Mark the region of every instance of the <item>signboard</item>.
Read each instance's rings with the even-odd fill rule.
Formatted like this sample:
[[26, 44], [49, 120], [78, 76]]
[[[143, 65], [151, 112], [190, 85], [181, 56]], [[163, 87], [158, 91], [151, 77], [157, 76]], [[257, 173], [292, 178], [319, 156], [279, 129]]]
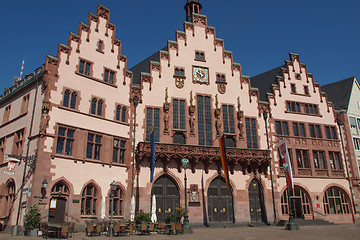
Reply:
[[50, 204], [50, 209], [56, 209], [57, 199], [51, 199]]
[[16, 166], [16, 163], [18, 163], [21, 161], [15, 158], [7, 158], [7, 167], [5, 171], [4, 169], [4, 173], [11, 175], [14, 175]]

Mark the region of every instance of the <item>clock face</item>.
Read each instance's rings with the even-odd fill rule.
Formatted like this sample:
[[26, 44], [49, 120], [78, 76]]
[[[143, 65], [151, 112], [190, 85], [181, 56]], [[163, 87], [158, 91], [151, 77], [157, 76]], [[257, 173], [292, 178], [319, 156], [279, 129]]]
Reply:
[[193, 79], [195, 82], [204, 83], [208, 83], [209, 81], [208, 74], [208, 70], [207, 68], [197, 67], [193, 67]]

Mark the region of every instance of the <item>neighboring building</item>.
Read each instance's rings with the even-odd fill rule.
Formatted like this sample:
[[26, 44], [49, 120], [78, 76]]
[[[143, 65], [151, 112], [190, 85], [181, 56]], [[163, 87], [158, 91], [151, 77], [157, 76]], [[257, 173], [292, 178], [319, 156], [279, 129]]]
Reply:
[[351, 182], [354, 189], [354, 195], [357, 211], [360, 211], [360, 186], [359, 182], [360, 164], [360, 85], [355, 77], [351, 77], [337, 82], [325, 85], [321, 87], [326, 93], [329, 99], [334, 105], [336, 110], [343, 114], [343, 119], [345, 123], [344, 134], [345, 149], [350, 166], [349, 170], [351, 173]]
[[[157, 216], [160, 221], [167, 215], [176, 211], [176, 207], [185, 207], [184, 170], [180, 162], [184, 158], [189, 159], [188, 181], [189, 219], [192, 224], [217, 223], [273, 222], [276, 214], [276, 220], [288, 218], [284, 173], [278, 159], [276, 143], [285, 137], [292, 154], [293, 164], [295, 183], [294, 199], [296, 216], [306, 219], [321, 218], [336, 222], [353, 222], [353, 217], [344, 159], [334, 109], [299, 59], [298, 55], [290, 53], [291, 59], [283, 67], [252, 78], [242, 74], [241, 66], [233, 61], [232, 52], [224, 49], [224, 41], [216, 37], [214, 28], [207, 25], [207, 17], [201, 14], [202, 6], [198, 0], [188, 0], [185, 5], [186, 15], [184, 30], [176, 32], [176, 41], [168, 41], [166, 47], [127, 71], [127, 58], [121, 54], [121, 41], [115, 38], [115, 26], [109, 22], [110, 10], [98, 4], [96, 15], [89, 13], [88, 24], [80, 23], [78, 34], [70, 33], [67, 45], [59, 44], [56, 56], [46, 56], [44, 65], [35, 71], [36, 78], [31, 75], [17, 82], [0, 97], [0, 150], [1, 172], [7, 168], [10, 154], [16, 168], [10, 174], [0, 174], [0, 216], [7, 226], [23, 223], [23, 215], [29, 205], [39, 205], [43, 220], [51, 222], [71, 221], [81, 225], [90, 220], [110, 220], [110, 183], [117, 182], [113, 212], [116, 220], [128, 220], [131, 196], [135, 194], [137, 211], [150, 212], [152, 195], [156, 195]], [[219, 154], [218, 139], [224, 133], [230, 173], [230, 188], [226, 187]], [[156, 143], [156, 157], [154, 181], [150, 182], [150, 152], [149, 133], [154, 128]], [[37, 160], [24, 170], [24, 159]], [[274, 189], [275, 207], [271, 197]], [[16, 217], [21, 204], [20, 218]], [[26, 177], [22, 187], [23, 172]]]
[[[322, 93], [319, 84], [315, 82], [312, 74], [308, 72], [305, 64], [301, 63], [299, 55], [290, 52], [290, 60], [286, 60], [284, 65], [250, 79], [252, 86], [259, 87], [262, 101], [269, 101], [270, 106], [269, 131], [271, 151], [272, 152], [274, 175], [278, 177], [275, 191], [279, 194], [276, 198], [280, 218], [286, 218], [288, 208], [285, 176], [279, 156], [276, 143], [285, 138], [288, 146], [294, 177], [294, 191], [290, 194], [293, 202], [295, 218], [314, 219], [319, 218], [337, 222], [351, 222], [354, 214], [348, 179], [346, 163], [342, 150], [339, 130], [336, 122], [337, 118], [333, 104], [327, 101], [326, 94]], [[272, 86], [270, 91], [264, 86]]]

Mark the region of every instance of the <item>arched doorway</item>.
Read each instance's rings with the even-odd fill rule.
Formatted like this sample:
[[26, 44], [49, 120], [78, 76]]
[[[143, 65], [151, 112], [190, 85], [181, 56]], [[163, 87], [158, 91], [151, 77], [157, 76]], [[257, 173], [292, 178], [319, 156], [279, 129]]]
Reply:
[[251, 222], [262, 222], [266, 223], [267, 222], [266, 211], [265, 212], [264, 198], [262, 188], [258, 181], [255, 179], [253, 179], [250, 184], [248, 189], [249, 197], [249, 202], [250, 212]]
[[230, 222], [234, 222], [233, 211], [233, 200], [231, 190], [226, 187], [226, 183], [222, 178], [218, 177], [212, 181], [209, 187], [208, 192], [208, 208], [209, 222], [213, 222], [217, 223], [221, 222], [223, 223]]
[[51, 223], [61, 223], [65, 222], [66, 205], [67, 199], [69, 195], [69, 187], [62, 181], [57, 183], [56, 183], [51, 190], [51, 196], [50, 200], [49, 209], [48, 221]]
[[[312, 219], [311, 205], [310, 198], [308, 194], [305, 190], [298, 186], [294, 186], [294, 188], [290, 193], [290, 199], [293, 213], [295, 218], [310, 219]], [[287, 189], [285, 189], [283, 193], [281, 198], [282, 214], [286, 215], [290, 214], [288, 212], [288, 204]]]
[[151, 193], [151, 196], [155, 194], [156, 198], [156, 212], [158, 220], [159, 221], [164, 221], [165, 216], [172, 213], [175, 214], [175, 209], [180, 206], [180, 196], [178, 188], [174, 181], [167, 176], [163, 175], [154, 182]]
[[15, 194], [15, 183], [13, 179], [10, 179], [6, 184], [5, 188], [1, 194], [3, 196], [0, 196], [0, 220], [4, 220], [7, 221], [11, 213], [11, 208], [12, 210]]

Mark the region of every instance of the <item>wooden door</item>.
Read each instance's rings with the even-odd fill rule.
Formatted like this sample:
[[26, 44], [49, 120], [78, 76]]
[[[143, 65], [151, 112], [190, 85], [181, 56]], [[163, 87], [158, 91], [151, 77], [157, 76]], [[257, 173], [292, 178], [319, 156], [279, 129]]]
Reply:
[[221, 178], [215, 178], [210, 185], [208, 191], [208, 208], [209, 222], [219, 223], [220, 222], [224, 223], [229, 222], [234, 222], [233, 211], [233, 203], [232, 194], [230, 190], [226, 186], [225, 181]]
[[52, 198], [50, 201], [49, 215], [48, 220], [51, 223], [64, 223], [65, 221], [65, 215], [66, 203], [66, 199], [64, 198]]
[[249, 187], [249, 204], [250, 212], [251, 222], [266, 222], [265, 208], [264, 206], [263, 195], [261, 187], [257, 180], [253, 179], [250, 184]]
[[176, 185], [170, 178], [166, 176], [163, 176], [158, 179], [155, 182], [152, 188], [151, 196], [155, 194], [156, 196], [156, 212], [158, 221], [164, 221], [165, 216], [172, 213], [175, 214], [175, 209], [180, 206], [180, 196], [179, 191]]

